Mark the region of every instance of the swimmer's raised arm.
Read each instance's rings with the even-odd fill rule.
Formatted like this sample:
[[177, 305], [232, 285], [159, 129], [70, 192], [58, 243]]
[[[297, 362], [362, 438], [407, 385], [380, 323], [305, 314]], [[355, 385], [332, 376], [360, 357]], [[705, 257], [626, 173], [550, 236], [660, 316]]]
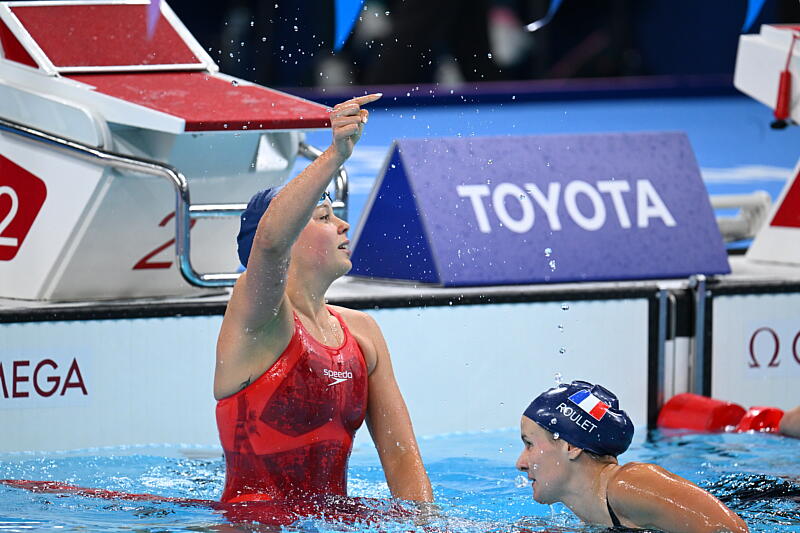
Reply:
[[656, 465], [641, 463], [629, 463], [620, 467], [609, 482], [607, 489], [607, 500], [623, 523], [634, 524], [638, 527], [659, 529], [671, 533], [718, 533], [723, 532], [744, 533], [749, 530], [743, 520], [712, 495], [688, 481]]
[[331, 145], [299, 175], [290, 181], [272, 200], [258, 225], [245, 275], [250, 295], [258, 294], [258, 298], [249, 297], [246, 321], [251, 329], [263, 326], [278, 315], [282, 298], [290, 249], [314, 213], [320, 198], [338, 170], [350, 156], [364, 129], [369, 113], [359, 106], [373, 102], [380, 98], [381, 94], [371, 94], [352, 99], [336, 105], [330, 113], [333, 140]]
[[[286, 302], [287, 276], [292, 248], [302, 231], [313, 217], [326, 224], [335, 224], [344, 234], [348, 225], [333, 214], [330, 202], [319, 206], [319, 201], [334, 175], [351, 154], [362, 134], [369, 113], [360, 107], [380, 98], [381, 94], [372, 94], [351, 99], [336, 106], [330, 112], [332, 144], [299, 175], [288, 183], [276, 194], [272, 191], [261, 191], [274, 196], [257, 196], [250, 202], [261, 201], [266, 208], [258, 221], [246, 259], [242, 260], [247, 268], [236, 283], [228, 305], [218, 339], [214, 392], [218, 400], [239, 390], [272, 365], [286, 347], [294, 331], [292, 308]], [[315, 297], [322, 301], [329, 279], [317, 287], [311, 282], [325, 278], [312, 270], [315, 265], [311, 265], [311, 272], [306, 267], [296, 278], [298, 283], [308, 283], [311, 290], [319, 289]]]

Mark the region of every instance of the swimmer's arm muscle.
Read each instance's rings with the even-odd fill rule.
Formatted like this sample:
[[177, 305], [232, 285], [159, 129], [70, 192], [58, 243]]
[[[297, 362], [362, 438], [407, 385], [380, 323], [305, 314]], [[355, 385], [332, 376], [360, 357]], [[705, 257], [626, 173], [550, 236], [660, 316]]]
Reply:
[[421, 457], [409, 414], [395, 378], [387, 346], [379, 327], [371, 317], [364, 315], [370, 333], [369, 337], [377, 359], [376, 365], [369, 378], [369, 395], [367, 417], [367, 425], [378, 452], [391, 493], [395, 498], [425, 502], [433, 501], [432, 488]]
[[690, 482], [655, 465], [640, 463], [628, 463], [622, 467], [614, 479], [609, 482], [608, 496], [611, 506], [626, 525], [634, 525], [641, 528], [653, 528], [672, 533], [719, 533], [724, 532], [747, 533], [748, 529], [744, 521], [713, 496]]

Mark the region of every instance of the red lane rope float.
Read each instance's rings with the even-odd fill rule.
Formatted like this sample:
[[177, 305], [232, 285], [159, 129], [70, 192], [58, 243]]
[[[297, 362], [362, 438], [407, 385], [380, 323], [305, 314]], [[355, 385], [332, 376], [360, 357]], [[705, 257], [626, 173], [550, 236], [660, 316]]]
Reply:
[[775, 432], [779, 431], [780, 422], [785, 412], [779, 408], [771, 407], [756, 406], [749, 409], [736, 426], [735, 431], [740, 432], [750, 431]]
[[743, 407], [737, 404], [690, 393], [683, 393], [672, 397], [661, 409], [657, 422], [658, 427], [668, 429], [684, 429], [703, 432], [718, 432], [727, 431], [744, 432], [749, 431], [772, 432], [778, 432], [780, 423], [785, 411], [775, 407], [755, 406], [746, 411]]
[[235, 524], [255, 522], [267, 525], [282, 526], [289, 525], [303, 518], [315, 518], [352, 524], [381, 524], [387, 521], [406, 521], [413, 517], [412, 511], [396, 502], [378, 499], [325, 495], [311, 495], [306, 498], [266, 501], [252, 501], [236, 503], [225, 503], [213, 500], [167, 497], [149, 494], [139, 494], [81, 487], [54, 481], [0, 480], [0, 484], [37, 493], [48, 493], [111, 500], [118, 500], [148, 503], [166, 503], [189, 507], [209, 508], [222, 514], [229, 521]]
[[673, 397], [662, 407], [656, 424], [661, 428], [678, 429], [685, 429], [708, 432], [716, 432], [723, 431], [730, 426], [736, 426], [745, 414], [745, 409], [737, 404], [706, 397], [690, 393], [682, 393]]

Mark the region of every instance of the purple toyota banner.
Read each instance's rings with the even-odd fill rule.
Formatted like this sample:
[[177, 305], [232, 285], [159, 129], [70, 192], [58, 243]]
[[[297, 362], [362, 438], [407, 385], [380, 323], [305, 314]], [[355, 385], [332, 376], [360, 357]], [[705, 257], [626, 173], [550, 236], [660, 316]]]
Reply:
[[685, 134], [676, 132], [541, 136], [411, 139], [394, 141], [384, 168], [376, 182], [354, 237], [351, 275], [432, 283], [448, 286], [456, 286], [669, 278], [730, 273], [727, 255], [694, 154]]

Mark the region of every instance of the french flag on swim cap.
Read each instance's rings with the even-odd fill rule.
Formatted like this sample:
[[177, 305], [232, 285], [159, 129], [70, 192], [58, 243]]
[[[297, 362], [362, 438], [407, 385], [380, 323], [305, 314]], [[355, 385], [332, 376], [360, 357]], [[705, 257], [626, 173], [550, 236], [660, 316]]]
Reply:
[[571, 395], [568, 399], [597, 420], [601, 420], [610, 406], [591, 393], [589, 390], [581, 390]]

